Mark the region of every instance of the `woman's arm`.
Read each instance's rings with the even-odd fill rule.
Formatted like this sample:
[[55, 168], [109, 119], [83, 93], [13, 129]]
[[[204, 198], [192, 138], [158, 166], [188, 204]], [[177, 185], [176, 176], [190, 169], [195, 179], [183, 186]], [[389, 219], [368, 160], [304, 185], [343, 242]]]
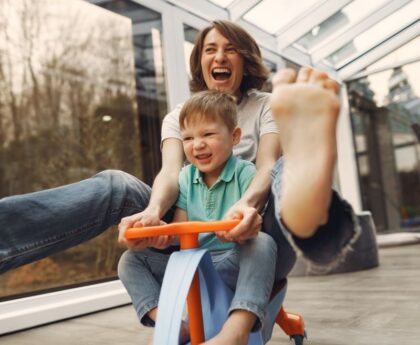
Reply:
[[188, 221], [188, 218], [187, 213], [184, 209], [177, 207], [174, 214], [173, 221], [174, 222], [184, 222]]
[[118, 242], [124, 245], [131, 249], [140, 250], [144, 249], [146, 240], [142, 239], [134, 240], [126, 240], [125, 235], [126, 229], [135, 226], [148, 226], [160, 224], [160, 220], [169, 209], [175, 202], [178, 196], [178, 176], [183, 164], [183, 150], [182, 143], [179, 139], [169, 138], [162, 143], [162, 167], [155, 179], [152, 188], [151, 196], [148, 207], [142, 212], [123, 218], [118, 227], [119, 233]]
[[270, 189], [272, 177], [271, 174], [274, 165], [279, 158], [281, 153], [280, 143], [278, 134], [272, 133], [268, 133], [261, 137], [256, 159], [256, 174], [247, 190], [239, 201], [234, 204], [226, 214], [225, 218], [242, 218], [241, 223], [228, 233], [222, 234], [221, 239], [240, 241], [255, 237], [258, 233], [261, 227], [262, 222], [262, 218], [258, 213], [265, 206]]
[[178, 197], [179, 187], [178, 182], [179, 174], [184, 162], [184, 156], [182, 143], [179, 139], [169, 138], [164, 141], [162, 145], [162, 167], [155, 179], [152, 188], [151, 196], [148, 207], [144, 210], [149, 212], [150, 216], [155, 217], [155, 222], [158, 222], [174, 204]]
[[243, 203], [248, 206], [256, 208], [260, 212], [267, 202], [268, 194], [270, 190], [272, 178], [272, 170], [281, 153], [280, 144], [278, 134], [272, 133], [261, 136], [256, 158], [256, 174], [247, 190], [244, 194], [239, 203]]

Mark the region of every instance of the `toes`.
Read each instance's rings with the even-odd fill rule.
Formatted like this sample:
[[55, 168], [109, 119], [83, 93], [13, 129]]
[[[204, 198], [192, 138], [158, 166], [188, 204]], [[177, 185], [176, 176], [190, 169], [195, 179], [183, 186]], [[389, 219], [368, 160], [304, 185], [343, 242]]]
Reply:
[[310, 67], [302, 67], [297, 74], [294, 70], [289, 68], [283, 69], [276, 73], [272, 81], [273, 87], [283, 84], [301, 83], [305, 83], [314, 84], [319, 86], [324, 89], [329, 90], [335, 93], [339, 93], [339, 84], [335, 81], [329, 78], [328, 74], [323, 71], [314, 69]]
[[299, 71], [298, 76], [297, 74], [296, 82], [308, 83], [317, 85], [323, 88], [331, 91], [335, 93], [339, 93], [339, 84], [334, 80], [330, 79], [327, 73], [323, 71], [310, 68], [311, 67], [302, 67]]
[[297, 77], [296, 82], [308, 82], [313, 71], [313, 69], [309, 67], [302, 67], [299, 71]]
[[288, 68], [278, 71], [276, 74], [273, 78], [272, 82], [273, 86], [275, 86], [281, 84], [287, 84], [294, 83], [296, 79], [296, 72], [292, 69]]
[[340, 90], [339, 84], [334, 80], [327, 78], [324, 82], [324, 88], [333, 92], [337, 94], [339, 93], [339, 88]]
[[308, 80], [309, 83], [316, 84], [320, 86], [324, 86], [324, 82], [328, 79], [328, 77], [327, 73], [319, 70], [312, 70]]

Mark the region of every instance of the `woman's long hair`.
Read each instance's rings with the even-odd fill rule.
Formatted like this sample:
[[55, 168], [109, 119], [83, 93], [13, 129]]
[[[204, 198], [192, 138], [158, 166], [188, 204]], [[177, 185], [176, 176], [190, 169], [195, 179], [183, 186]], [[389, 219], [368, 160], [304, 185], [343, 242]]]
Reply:
[[227, 39], [244, 59], [244, 73], [240, 88], [241, 93], [244, 94], [251, 89], [261, 89], [265, 81], [267, 81], [269, 74], [268, 68], [263, 64], [260, 50], [256, 42], [251, 35], [238, 25], [228, 21], [219, 20], [211, 22], [211, 24], [200, 31], [198, 35], [190, 57], [190, 67], [192, 78], [190, 85], [191, 92], [206, 90], [207, 86], [204, 79], [201, 66], [201, 58], [204, 44], [204, 40], [209, 31], [215, 29]]

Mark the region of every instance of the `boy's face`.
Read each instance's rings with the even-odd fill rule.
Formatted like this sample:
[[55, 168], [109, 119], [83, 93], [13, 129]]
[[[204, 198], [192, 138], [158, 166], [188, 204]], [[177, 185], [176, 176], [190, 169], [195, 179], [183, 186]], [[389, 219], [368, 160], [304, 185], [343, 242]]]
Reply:
[[183, 146], [186, 157], [190, 163], [197, 167], [202, 172], [207, 176], [218, 177], [221, 173], [227, 160], [231, 154], [233, 146], [239, 143], [241, 132], [237, 126], [233, 131], [229, 131], [226, 125], [220, 120], [212, 121], [199, 120], [197, 121], [190, 121], [184, 124], [184, 128], [180, 130], [183, 140]]

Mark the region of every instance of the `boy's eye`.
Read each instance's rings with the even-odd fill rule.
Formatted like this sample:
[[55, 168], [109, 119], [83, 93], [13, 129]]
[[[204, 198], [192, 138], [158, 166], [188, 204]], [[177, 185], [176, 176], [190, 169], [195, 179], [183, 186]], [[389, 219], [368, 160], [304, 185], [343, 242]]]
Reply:
[[183, 140], [184, 142], [189, 141], [190, 141], [194, 138], [190, 137], [184, 137]]
[[207, 132], [209, 133], [205, 133], [204, 136], [206, 137], [211, 136], [216, 134], [213, 132]]

